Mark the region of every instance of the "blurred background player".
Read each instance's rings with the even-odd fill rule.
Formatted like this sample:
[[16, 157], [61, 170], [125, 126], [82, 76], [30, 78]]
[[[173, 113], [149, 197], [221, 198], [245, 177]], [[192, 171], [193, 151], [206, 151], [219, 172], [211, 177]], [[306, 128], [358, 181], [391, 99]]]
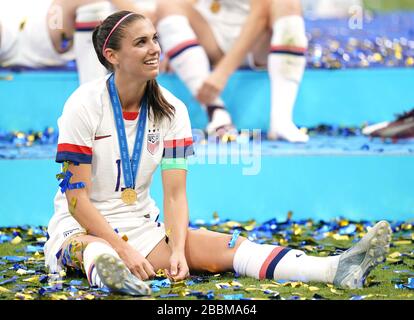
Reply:
[[[16, 1], [0, 3], [0, 67], [14, 67], [12, 66], [35, 68], [64, 66], [70, 61], [76, 59], [79, 78], [81, 84], [105, 75], [107, 72], [98, 61], [92, 43], [92, 33], [94, 28], [111, 13], [120, 7], [124, 8], [132, 5], [132, 1], [124, 0], [103, 1], [97, 0], [38, 0], [34, 1], [24, 0], [16, 0]], [[134, 11], [139, 12], [153, 19], [152, 10], [153, 1], [141, 0], [143, 10], [135, 4]]]
[[[187, 86], [193, 95], [206, 109], [209, 119], [207, 130], [208, 134], [232, 130], [233, 126], [231, 118], [220, 95], [232, 73], [241, 66], [249, 66], [253, 68], [267, 68], [270, 77], [271, 89], [271, 114], [268, 135], [269, 139], [280, 139], [292, 142], [307, 142], [309, 137], [295, 126], [292, 119], [293, 109], [306, 64], [305, 54], [308, 42], [306, 36], [300, 0], [264, 0], [260, 1], [202, 0], [195, 1], [183, 0], [159, 0], [157, 9], [158, 21], [157, 27], [164, 52], [169, 59], [173, 69]], [[210, 62], [214, 67], [210, 72]]]

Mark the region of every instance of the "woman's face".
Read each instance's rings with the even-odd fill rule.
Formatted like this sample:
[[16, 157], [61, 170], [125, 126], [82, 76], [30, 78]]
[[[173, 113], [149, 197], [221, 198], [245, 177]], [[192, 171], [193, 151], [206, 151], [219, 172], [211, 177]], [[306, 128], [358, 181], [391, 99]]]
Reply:
[[149, 19], [139, 19], [128, 25], [124, 30], [124, 34], [122, 39], [120, 49], [116, 52], [117, 62], [116, 70], [123, 73], [139, 78], [141, 78], [145, 81], [156, 78], [159, 73], [159, 60], [161, 50], [158, 41], [158, 35], [153, 25]]

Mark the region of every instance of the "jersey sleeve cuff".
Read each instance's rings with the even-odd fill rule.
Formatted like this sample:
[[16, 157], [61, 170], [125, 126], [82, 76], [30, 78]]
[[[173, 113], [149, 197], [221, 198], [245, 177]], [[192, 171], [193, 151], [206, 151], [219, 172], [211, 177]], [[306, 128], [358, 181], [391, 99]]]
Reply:
[[188, 170], [188, 168], [187, 159], [183, 158], [163, 158], [161, 164], [161, 170], [166, 170], [177, 169]]

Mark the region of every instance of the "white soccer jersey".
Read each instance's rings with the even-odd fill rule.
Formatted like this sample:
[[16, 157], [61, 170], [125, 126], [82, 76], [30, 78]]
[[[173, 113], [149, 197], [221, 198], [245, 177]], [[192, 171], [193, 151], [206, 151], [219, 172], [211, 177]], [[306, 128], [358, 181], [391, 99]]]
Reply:
[[212, 29], [214, 36], [219, 46], [224, 52], [228, 52], [239, 35], [248, 15], [250, 11], [250, 0], [198, 0], [194, 6], [206, 20]]
[[[95, 206], [104, 216], [111, 217], [119, 213], [134, 212], [139, 217], [151, 215], [153, 217], [158, 216], [159, 210], [150, 196], [149, 190], [153, 174], [161, 162], [163, 169], [174, 168], [186, 168], [184, 159], [189, 155], [193, 154], [191, 125], [186, 107], [182, 102], [165, 89], [161, 88], [163, 94], [167, 101], [175, 107], [175, 114], [171, 121], [167, 117], [158, 124], [154, 123], [152, 113], [148, 112], [140, 162], [136, 182], [137, 202], [132, 205], [125, 204], [121, 199], [121, 193], [124, 187], [124, 183], [118, 139], [112, 107], [106, 84], [107, 76], [81, 86], [72, 94], [65, 104], [63, 112], [58, 121], [59, 135], [56, 162], [68, 161], [92, 165], [92, 186], [90, 194], [90, 199]], [[124, 113], [124, 120], [130, 157], [132, 156], [138, 121], [138, 113]], [[58, 190], [55, 200], [55, 220], [67, 219], [70, 215], [65, 195]]]
[[4, 1], [0, 0], [0, 22], [2, 26], [0, 53], [0, 66], [6, 67], [11, 66], [22, 66], [34, 68], [52, 66], [60, 66], [64, 65], [75, 57], [73, 48], [63, 54], [56, 52], [48, 31], [48, 26], [58, 26], [63, 23], [61, 9], [58, 5], [52, 8], [53, 15], [48, 21], [47, 14], [52, 4], [53, 0], [26, 0]]
[[230, 25], [239, 25], [243, 24], [250, 10], [250, 0], [197, 0], [195, 4], [197, 8], [203, 8], [211, 12], [213, 16], [217, 17], [221, 21]]

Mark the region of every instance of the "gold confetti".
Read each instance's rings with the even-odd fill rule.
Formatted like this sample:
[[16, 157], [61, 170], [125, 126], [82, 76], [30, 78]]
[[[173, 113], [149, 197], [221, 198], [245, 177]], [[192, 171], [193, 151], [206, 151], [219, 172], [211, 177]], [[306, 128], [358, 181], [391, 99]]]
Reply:
[[316, 291], [320, 290], [320, 288], [313, 286], [309, 286], [308, 289], [313, 292]]
[[348, 226], [349, 225], [349, 221], [347, 220], [341, 220], [339, 223], [340, 226], [343, 227]]
[[68, 208], [71, 215], [74, 216], [75, 216], [75, 212], [77, 203], [77, 198], [73, 197], [72, 198], [70, 201], [69, 208]]
[[230, 284], [232, 286], [236, 286], [243, 287], [243, 285], [239, 282], [233, 280]]
[[240, 227], [242, 225], [238, 222], [234, 221], [228, 221], [227, 223], [226, 221], [226, 226], [228, 226], [230, 228]]
[[68, 299], [65, 295], [61, 294], [51, 294], [50, 297], [52, 300], [66, 300]]
[[273, 288], [277, 288], [281, 287], [281, 285], [277, 283], [273, 283], [271, 284], [261, 284], [260, 286], [264, 289]]
[[17, 236], [15, 238], [11, 240], [11, 244], [16, 245], [20, 243], [21, 243], [22, 239], [21, 237]]
[[0, 293], [3, 293], [10, 292], [10, 290], [1, 286], [0, 287]]
[[341, 295], [344, 294], [340, 292], [333, 288], [331, 288], [330, 291], [335, 294], [337, 295]]
[[27, 270], [21, 269], [19, 268], [16, 272], [17, 274], [22, 275], [27, 274]]
[[412, 244], [412, 241], [410, 240], [401, 240], [397, 241], [392, 242], [396, 245], [408, 245]]
[[34, 299], [31, 295], [27, 294], [20, 293], [16, 293], [15, 296], [15, 298], [22, 300], [34, 300]]
[[167, 277], [167, 275], [164, 269], [159, 269], [156, 273], [156, 277], [160, 277], [165, 278]]
[[185, 288], [188, 286], [184, 283], [186, 282], [182, 280], [181, 281], [173, 282], [171, 285], [171, 287], [176, 289], [177, 288]]
[[121, 238], [126, 242], [128, 241], [128, 238], [126, 234], [123, 234]]
[[296, 235], [296, 236], [301, 234], [302, 233], [302, 229], [299, 225], [295, 224], [294, 223], [292, 230], [293, 228], [293, 234]]
[[283, 287], [291, 286], [293, 288], [299, 287], [303, 285], [303, 283], [301, 282], [287, 282], [283, 284]]
[[91, 300], [95, 299], [95, 296], [91, 294], [88, 294], [84, 296], [87, 300]]
[[401, 253], [399, 252], [395, 252], [391, 253], [389, 256], [388, 254], [388, 258], [394, 259], [401, 256]]
[[36, 276], [28, 278], [22, 280], [22, 281], [27, 282], [37, 282], [39, 280], [39, 276]]
[[336, 240], [341, 241], [345, 241], [349, 240], [349, 236], [347, 235], [343, 235], [335, 234], [331, 237], [334, 238]]
[[166, 230], [166, 236], [169, 237], [170, 237], [171, 231], [170, 227], [169, 229]]

